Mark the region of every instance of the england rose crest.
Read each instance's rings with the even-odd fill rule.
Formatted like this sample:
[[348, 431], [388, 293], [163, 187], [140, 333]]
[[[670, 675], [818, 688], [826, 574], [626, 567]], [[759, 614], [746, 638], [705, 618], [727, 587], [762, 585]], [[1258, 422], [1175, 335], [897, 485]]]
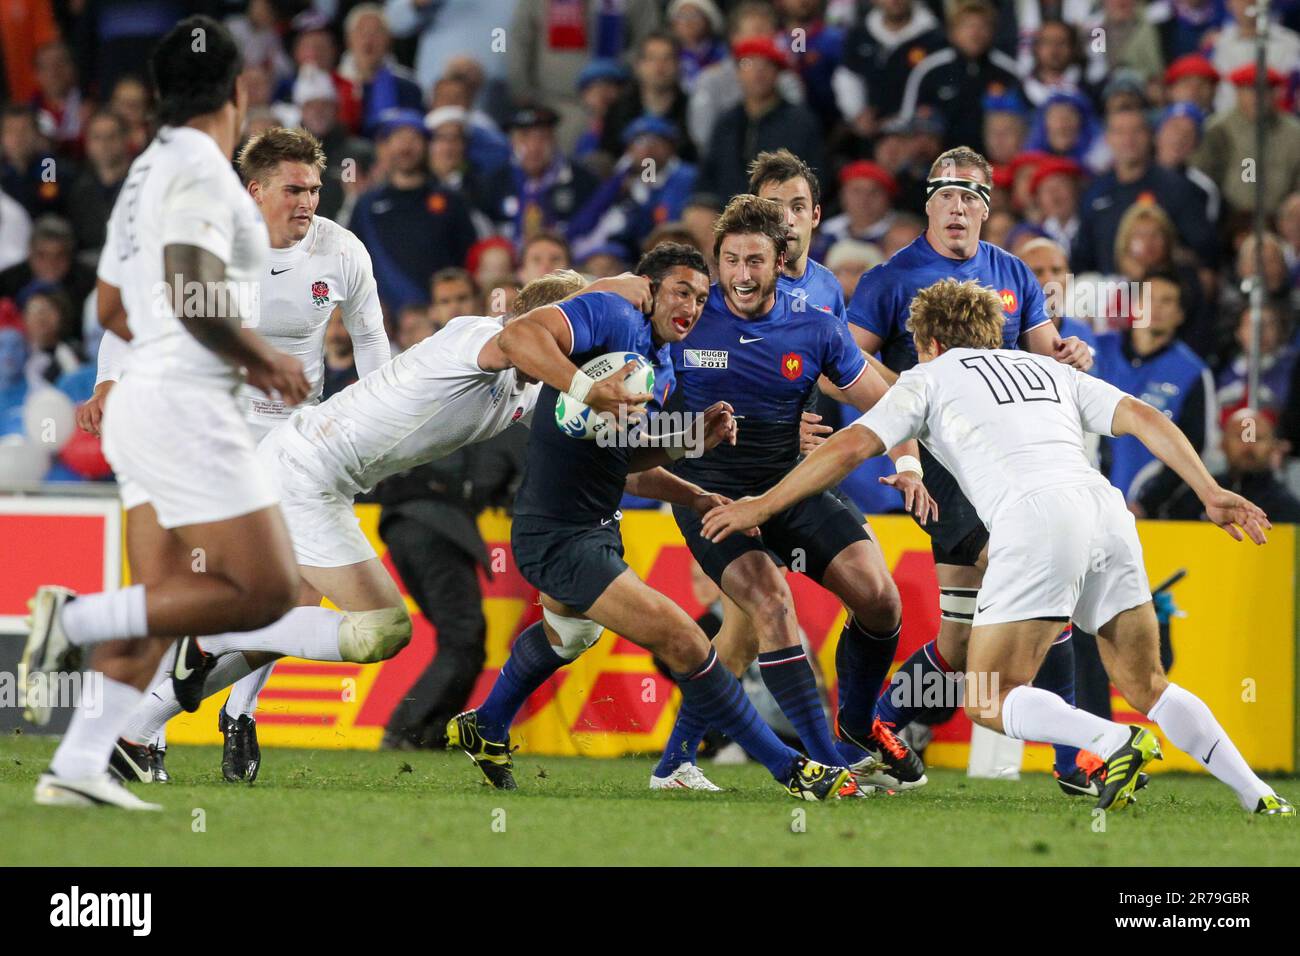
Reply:
[[329, 285], [323, 280], [318, 280], [312, 283], [311, 292], [314, 304], [319, 308], [329, 303]]

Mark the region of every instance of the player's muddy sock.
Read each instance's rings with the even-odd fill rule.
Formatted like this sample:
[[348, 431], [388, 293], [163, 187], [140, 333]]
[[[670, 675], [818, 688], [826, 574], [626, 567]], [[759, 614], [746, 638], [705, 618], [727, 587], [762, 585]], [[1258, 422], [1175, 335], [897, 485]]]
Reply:
[[1172, 744], [1195, 758], [1199, 764], [1235, 791], [1243, 808], [1253, 811], [1261, 797], [1273, 793], [1272, 789], [1253, 772], [1208, 707], [1201, 699], [1177, 685], [1170, 683], [1148, 714]]
[[[140, 744], [157, 743], [167, 722], [182, 712], [182, 708], [175, 696], [169, 671], [163, 680], [157, 682], [135, 707], [120, 734], [126, 740]], [[204, 681], [203, 694], [204, 698], [212, 695], [248, 675], [251, 669], [242, 653], [230, 653], [221, 656], [212, 667]]]
[[701, 743], [709, 725], [698, 716], [692, 707], [684, 701], [679, 711], [667, 744], [659, 762], [654, 771], [654, 775], [663, 778], [669, 776], [681, 763], [694, 763]]
[[1127, 726], [1106, 720], [1068, 705], [1057, 695], [1035, 687], [1020, 685], [1008, 692], [1002, 703], [1002, 722], [1006, 736], [1021, 740], [1069, 745], [1094, 752], [1106, 759], [1129, 741], [1130, 731]]
[[50, 763], [50, 771], [61, 778], [70, 779], [101, 773], [107, 770], [109, 760], [122, 728], [143, 696], [143, 692], [130, 685], [109, 678], [96, 671], [87, 671], [82, 674], [82, 693], [68, 728]]
[[236, 651], [260, 651], [312, 660], [336, 662], [343, 660], [339, 646], [339, 630], [345, 616], [341, 612], [317, 606], [302, 606], [293, 608], [276, 622], [266, 627], [254, 630], [198, 637], [198, 645], [205, 653], [221, 655]]
[[[1074, 658], [1071, 626], [1067, 625], [1065, 629], [1049, 649], [1033, 682], [1034, 687], [1057, 694], [1070, 706], [1075, 706]], [[1080, 749], [1067, 745], [1054, 745], [1054, 770], [1064, 777], [1074, 772], [1077, 766], [1076, 759]]]
[[758, 659], [760, 673], [766, 686], [797, 733], [809, 757], [815, 761], [838, 767], [841, 759], [830, 730], [818, 691], [815, 678], [803, 647], [797, 644], [791, 647], [760, 653]]
[[274, 667], [274, 662], [265, 665], [242, 678], [232, 685], [230, 694], [224, 705], [224, 709], [228, 717], [235, 721], [242, 715], [254, 716], [258, 703], [258, 697], [268, 681]]
[[138, 584], [114, 591], [81, 595], [65, 604], [60, 614], [60, 624], [70, 643], [82, 646], [117, 639], [141, 638], [147, 636], [145, 586]]
[[486, 741], [505, 742], [514, 718], [529, 696], [553, 674], [569, 662], [555, 653], [544, 631], [542, 624], [539, 620], [524, 630], [515, 641], [510, 654], [487, 698], [476, 710], [479, 731]]
[[[724, 733], [743, 748], [748, 755], [764, 765], [778, 782], [787, 783], [799, 754], [779, 740], [769, 726], [762, 720], [745, 694], [740, 683], [717, 659], [716, 651], [710, 648], [707, 659], [696, 670], [681, 674], [672, 674], [682, 692], [684, 705], [692, 708], [706, 724]], [[839, 765], [836, 759], [831, 764]]]
[[951, 668], [939, 652], [935, 640], [919, 648], [898, 668], [888, 688], [877, 700], [875, 706], [875, 717], [890, 725], [896, 732], [911, 723], [919, 714], [928, 709], [956, 705], [962, 675]]
[[874, 633], [862, 627], [850, 616], [842, 631], [835, 655], [838, 680], [839, 721], [855, 736], [869, 734], [876, 702], [893, 661], [901, 631], [901, 623], [890, 631], [882, 634]]

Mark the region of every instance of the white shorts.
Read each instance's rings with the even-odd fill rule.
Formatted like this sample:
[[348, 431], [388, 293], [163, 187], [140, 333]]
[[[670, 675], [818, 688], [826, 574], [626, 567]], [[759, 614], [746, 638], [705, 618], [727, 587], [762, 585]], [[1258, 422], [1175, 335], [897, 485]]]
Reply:
[[163, 529], [227, 520], [276, 505], [277, 496], [256, 458], [255, 446], [233, 392], [214, 386], [184, 385], [127, 375], [111, 390], [105, 404], [102, 449], [117, 478], [121, 499], [126, 510], [148, 503], [152, 506]]
[[1091, 634], [1118, 614], [1152, 599], [1135, 522], [1119, 491], [1107, 483], [1043, 491], [1005, 508], [996, 516], [990, 533], [988, 565], [978, 596], [973, 626], [1049, 618], [1069, 619]]
[[301, 565], [312, 567], [341, 567], [376, 558], [377, 554], [360, 527], [352, 497], [337, 489], [327, 478], [320, 464], [309, 461], [284, 441], [284, 426], [273, 428], [257, 447], [257, 457], [279, 495], [281, 509], [288, 527], [296, 560]]

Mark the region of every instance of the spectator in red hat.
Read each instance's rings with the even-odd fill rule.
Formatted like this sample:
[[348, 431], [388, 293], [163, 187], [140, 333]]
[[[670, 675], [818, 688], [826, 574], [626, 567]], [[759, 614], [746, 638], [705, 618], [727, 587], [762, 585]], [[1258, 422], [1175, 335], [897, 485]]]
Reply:
[[733, 44], [732, 54], [737, 64], [743, 102], [721, 116], [713, 131], [707, 151], [702, 160], [698, 190], [724, 199], [748, 191], [748, 166], [759, 153], [786, 147], [802, 158], [820, 176], [823, 167], [822, 129], [814, 115], [783, 98], [777, 86], [778, 77], [786, 62], [785, 56], [770, 38], [755, 37]]
[[[689, 103], [687, 127], [690, 136], [701, 156], [707, 149], [715, 126], [720, 117], [743, 101], [737, 62], [730, 49], [742, 41], [753, 38], [773, 39], [779, 27], [776, 11], [765, 0], [744, 0], [731, 11], [728, 38], [728, 56], [699, 72]], [[792, 103], [802, 103], [804, 99], [803, 85], [793, 70], [784, 69], [777, 80], [781, 97]]]
[[1072, 244], [1079, 228], [1079, 202], [1084, 171], [1080, 164], [1068, 158], [1052, 157], [1036, 165], [1030, 179], [1030, 193], [1033, 199], [1033, 219], [1051, 239], [1068, 249]]
[[1188, 102], [1193, 104], [1208, 116], [1213, 112], [1215, 95], [1221, 78], [1219, 73], [1206, 57], [1198, 53], [1185, 55], [1174, 61], [1164, 73], [1167, 103], [1174, 104]]
[[[1216, 95], [1215, 112], [1224, 112], [1234, 105], [1238, 86], [1232, 75], [1238, 68], [1255, 65], [1256, 58], [1255, 0], [1226, 0], [1233, 21], [1222, 28], [1215, 39], [1210, 57], [1221, 76], [1228, 77], [1230, 82], [1220, 85]], [[1279, 73], [1279, 85], [1289, 77], [1300, 74], [1300, 35], [1277, 22], [1269, 24], [1266, 46], [1266, 66]]]
[[840, 190], [838, 199], [841, 212], [822, 223], [812, 251], [812, 258], [822, 261], [829, 247], [842, 240], [854, 240], [878, 245], [895, 221], [896, 215], [892, 207], [898, 196], [898, 184], [892, 174], [878, 164], [865, 160], [859, 160], [844, 166], [839, 175]]
[[509, 240], [499, 236], [492, 236], [481, 240], [472, 245], [467, 255], [465, 263], [466, 270], [473, 276], [480, 289], [488, 288], [492, 282], [499, 278], [513, 276], [516, 267], [514, 246]]
[[[1228, 466], [1214, 478], [1223, 487], [1245, 495], [1265, 509], [1272, 522], [1300, 523], [1300, 502], [1277, 477], [1276, 471], [1286, 453], [1286, 444], [1278, 440], [1275, 413], [1243, 407], [1229, 415], [1222, 427], [1222, 450]], [[1204, 508], [1188, 486], [1180, 483], [1161, 507], [1155, 512], [1154, 517], [1176, 520], [1205, 520]]]
[[[1207, 125], [1204, 141], [1190, 161], [1217, 184], [1235, 224], [1247, 219], [1252, 212], [1262, 181], [1264, 209], [1277, 209], [1287, 194], [1300, 188], [1300, 163], [1295, 160], [1300, 154], [1300, 119], [1278, 112], [1272, 95], [1259, 105], [1255, 87], [1255, 69], [1253, 64], [1233, 70], [1228, 79], [1237, 89], [1235, 107], [1213, 118]], [[1256, 156], [1256, 115], [1261, 108], [1266, 120], [1269, 164], [1261, 177], [1244, 176], [1243, 158]], [[1281, 77], [1270, 69], [1268, 79], [1270, 90], [1281, 84]]]

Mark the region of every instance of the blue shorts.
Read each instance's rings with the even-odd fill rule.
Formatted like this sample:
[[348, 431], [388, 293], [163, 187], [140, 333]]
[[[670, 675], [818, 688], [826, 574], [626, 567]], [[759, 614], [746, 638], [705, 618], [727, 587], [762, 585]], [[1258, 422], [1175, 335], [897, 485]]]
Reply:
[[759, 538], [736, 533], [716, 544], [701, 537], [702, 517], [692, 509], [675, 505], [673, 512], [679, 528], [693, 556], [707, 575], [721, 587], [722, 573], [734, 560], [751, 551], [766, 552], [775, 563], [803, 573], [820, 583], [828, 566], [839, 553], [854, 543], [871, 539], [863, 527], [861, 514], [828, 491], [802, 500], [762, 525]]
[[989, 540], [988, 531], [972, 505], [961, 490], [955, 478], [922, 446], [920, 455], [925, 475], [923, 481], [927, 490], [938, 506], [940, 515], [921, 527], [930, 536], [934, 563], [962, 566], [975, 566], [982, 550]]
[[512, 519], [511, 542], [513, 555], [522, 577], [541, 592], [579, 612], [585, 613], [628, 566], [623, 557], [623, 546], [619, 523], [621, 512], [596, 524], [570, 522], [559, 519], [517, 515]]

